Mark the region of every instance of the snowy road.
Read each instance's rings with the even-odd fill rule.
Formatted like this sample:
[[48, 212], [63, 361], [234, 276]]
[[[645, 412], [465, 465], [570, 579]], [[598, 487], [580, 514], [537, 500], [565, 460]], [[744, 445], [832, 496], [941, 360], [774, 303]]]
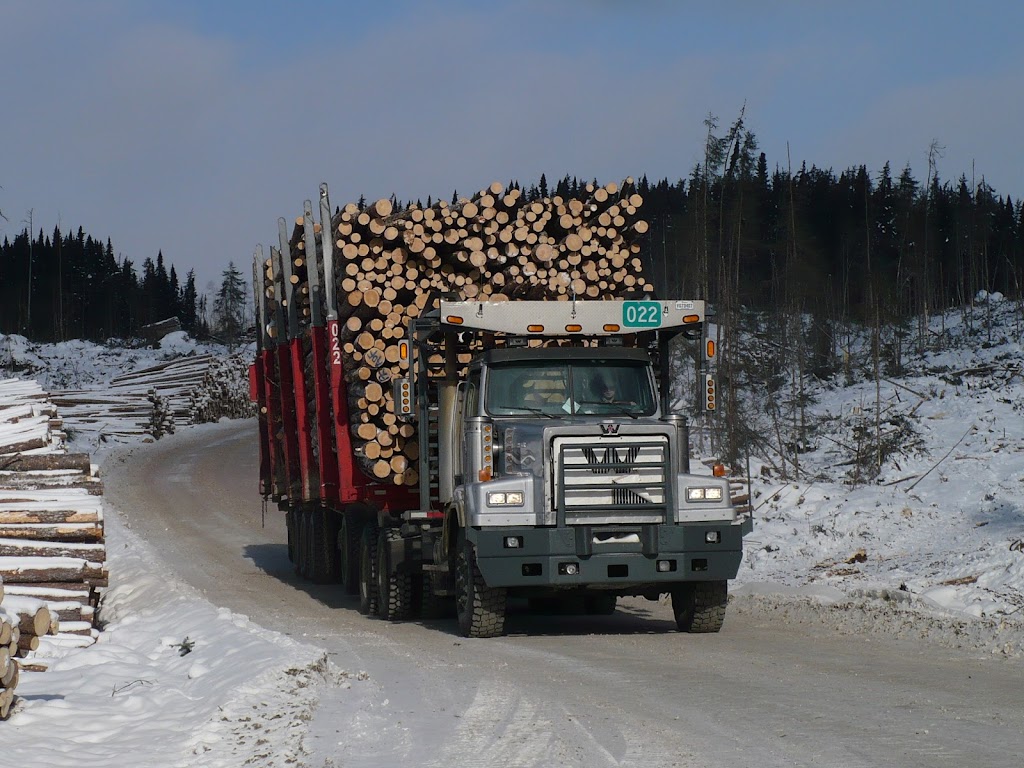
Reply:
[[639, 600], [622, 601], [616, 615], [602, 618], [534, 616], [513, 608], [507, 638], [471, 641], [458, 636], [453, 621], [392, 624], [359, 616], [354, 600], [335, 587], [314, 587], [296, 579], [285, 554], [283, 516], [270, 507], [263, 528], [256, 486], [256, 426], [250, 420], [177, 435], [108, 459], [105, 468], [106, 498], [128, 526], [148, 540], [181, 578], [204, 592], [210, 602], [250, 616], [257, 623], [326, 649], [338, 669], [369, 672], [370, 686], [325, 685], [307, 740], [308, 766], [739, 766], [958, 766], [1015, 768], [1024, 762], [1024, 671], [1016, 660], [984, 658], [880, 636], [844, 637], [822, 626], [774, 624], [732, 612], [719, 636], [688, 636], [675, 632], [670, 607]]

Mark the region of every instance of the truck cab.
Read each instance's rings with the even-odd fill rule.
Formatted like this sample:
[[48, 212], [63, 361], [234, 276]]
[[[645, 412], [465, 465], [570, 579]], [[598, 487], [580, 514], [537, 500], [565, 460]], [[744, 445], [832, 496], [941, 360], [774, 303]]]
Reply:
[[[437, 421], [438, 447], [421, 453], [421, 477], [438, 477], [436, 499], [424, 493], [421, 506], [441, 508], [445, 524], [428, 551], [428, 572], [449, 575], [462, 631], [471, 637], [502, 634], [506, 601], [510, 596], [579, 607], [591, 613], [611, 612], [619, 595], [639, 595], [653, 600], [670, 593], [679, 629], [692, 632], [718, 632], [724, 619], [727, 580], [736, 577], [749, 520], [736, 515], [726, 478], [690, 473], [687, 419], [664, 408], [668, 371], [656, 368], [653, 361], [667, 359], [667, 337], [686, 330], [698, 346], [703, 338], [704, 316], [702, 302], [649, 302], [657, 327], [623, 328], [628, 316], [622, 302], [529, 302], [492, 305], [441, 302], [439, 313], [416, 324], [421, 359], [427, 359], [426, 339], [446, 337], [445, 375], [418, 365], [418, 380], [397, 385], [415, 388], [418, 414], [407, 414], [425, 426], [433, 414]], [[478, 346], [468, 363], [458, 366], [456, 328], [464, 348]]]

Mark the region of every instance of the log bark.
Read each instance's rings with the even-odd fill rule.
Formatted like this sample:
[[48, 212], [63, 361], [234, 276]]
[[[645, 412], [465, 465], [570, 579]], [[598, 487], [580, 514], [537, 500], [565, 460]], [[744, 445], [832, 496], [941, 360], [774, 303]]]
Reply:
[[33, 524], [97, 523], [102, 520], [102, 513], [99, 509], [86, 511], [74, 510], [35, 510], [1, 509], [0, 514], [0, 528], [10, 525]]
[[91, 460], [89, 455], [84, 453], [54, 453], [23, 456], [14, 456], [0, 459], [0, 470], [29, 471], [68, 470], [76, 470], [87, 473], [91, 472]]
[[83, 543], [40, 541], [28, 539], [0, 539], [0, 557], [66, 557], [77, 558], [92, 562], [101, 563], [106, 561], [106, 549], [104, 543]]

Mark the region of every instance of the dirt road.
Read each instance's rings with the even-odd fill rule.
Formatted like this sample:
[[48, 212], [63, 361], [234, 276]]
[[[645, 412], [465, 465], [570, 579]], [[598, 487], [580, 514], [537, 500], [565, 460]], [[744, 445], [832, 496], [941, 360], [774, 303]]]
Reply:
[[257, 493], [255, 422], [231, 422], [167, 438], [111, 458], [106, 465], [106, 497], [128, 526], [146, 538], [186, 581], [204, 592], [211, 602], [244, 614], [263, 625], [325, 648], [339, 669], [369, 672], [372, 687], [326, 686], [308, 738], [309, 766], [704, 766], [927, 767], [1016, 768], [1024, 762], [1024, 671], [1018, 661], [982, 658], [879, 636], [843, 637], [823, 628], [730, 615], [721, 635], [693, 636], [676, 633], [669, 606], [627, 599], [612, 617], [537, 616], [513, 605], [506, 638], [470, 641], [459, 636], [453, 621], [389, 623], [358, 615], [355, 602], [337, 587], [316, 587], [297, 580], [285, 553], [283, 515], [269, 507], [264, 527]]

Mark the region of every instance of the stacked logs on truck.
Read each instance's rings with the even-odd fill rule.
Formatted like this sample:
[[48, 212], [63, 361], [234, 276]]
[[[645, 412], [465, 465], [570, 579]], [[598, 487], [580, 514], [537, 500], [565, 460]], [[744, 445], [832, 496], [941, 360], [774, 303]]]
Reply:
[[[395, 211], [390, 200], [380, 200], [362, 209], [351, 203], [334, 214], [329, 235], [334, 255], [334, 275], [317, 277], [332, 280], [336, 294], [351, 427], [356, 454], [366, 475], [378, 481], [409, 486], [417, 485], [418, 440], [414, 426], [399, 421], [394, 414], [391, 381], [408, 373], [408, 361], [401, 356], [399, 342], [406, 337], [409, 321], [426, 310], [432, 295], [449, 294], [474, 301], [604, 299], [651, 293], [653, 287], [644, 279], [640, 241], [649, 228], [638, 212], [643, 201], [629, 178], [623, 184], [587, 185], [582, 199], [547, 198], [526, 202], [518, 189], [495, 182], [470, 198]], [[324, 295], [310, 290], [308, 270], [311, 263], [322, 265], [322, 259], [309, 259], [311, 248], [321, 248], [324, 235], [317, 226], [316, 244], [306, 243], [304, 217], [297, 218], [288, 247], [291, 294], [300, 325], [310, 323], [311, 303]], [[262, 282], [271, 320], [268, 335], [284, 338], [273, 320], [278, 305], [287, 316], [284, 271], [267, 260]], [[461, 348], [458, 362], [465, 366], [474, 350]], [[442, 359], [436, 354], [428, 363], [440, 375]], [[311, 365], [309, 345], [304, 341], [307, 365]]]
[[67, 453], [55, 431], [58, 420], [51, 415], [47, 421], [49, 434], [31, 449], [18, 439], [16, 427], [24, 421], [33, 422], [33, 409], [26, 412], [23, 403], [28, 401], [44, 414], [56, 413], [44, 392], [35, 381], [0, 381], [0, 572], [9, 600], [41, 600], [63, 623], [56, 645], [87, 645], [95, 639], [94, 617], [100, 589], [108, 584], [102, 510], [102, 486], [87, 454]]

